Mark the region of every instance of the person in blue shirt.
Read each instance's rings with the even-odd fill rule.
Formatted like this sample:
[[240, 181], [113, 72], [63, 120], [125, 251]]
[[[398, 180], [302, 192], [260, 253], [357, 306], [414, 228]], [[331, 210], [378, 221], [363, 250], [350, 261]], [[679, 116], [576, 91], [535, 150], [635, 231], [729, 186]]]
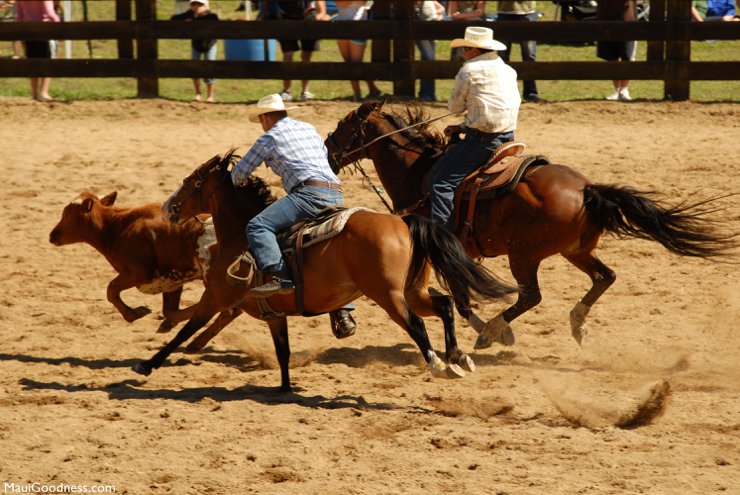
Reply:
[[[288, 117], [288, 111], [297, 107], [286, 108], [280, 94], [271, 94], [260, 99], [255, 107], [249, 110], [248, 118], [250, 122], [260, 123], [265, 132], [230, 172], [234, 186], [242, 184], [263, 162], [280, 177], [287, 195], [271, 204], [247, 224], [246, 233], [251, 252], [260, 271], [274, 277], [264, 285], [250, 289], [250, 295], [259, 298], [266, 298], [276, 294], [288, 294], [294, 291], [291, 273], [283, 257], [276, 238], [276, 234], [302, 220], [315, 217], [325, 208], [342, 205], [343, 197], [340, 180], [330, 167], [324, 140], [312, 125]], [[348, 311], [354, 306], [348, 306], [334, 313], [333, 317], [343, 332], [354, 333], [355, 325]], [[333, 325], [336, 336], [341, 338], [349, 335], [338, 335]]]
[[708, 0], [705, 21], [729, 21], [738, 20], [735, 16], [736, 12], [734, 0]]

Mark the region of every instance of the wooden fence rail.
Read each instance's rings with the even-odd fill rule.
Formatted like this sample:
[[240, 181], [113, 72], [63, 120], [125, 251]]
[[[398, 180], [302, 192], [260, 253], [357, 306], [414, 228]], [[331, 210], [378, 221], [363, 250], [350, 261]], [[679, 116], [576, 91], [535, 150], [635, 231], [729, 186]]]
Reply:
[[[535, 23], [501, 22], [428, 22], [411, 19], [410, 3], [391, 0], [376, 0], [376, 19], [371, 22], [254, 21], [230, 21], [187, 23], [172, 21], [156, 21], [155, 0], [135, 0], [137, 20], [131, 20], [131, 0], [117, 0], [117, 21], [53, 23], [5, 23], [0, 26], [0, 40], [57, 39], [83, 40], [116, 39], [118, 43], [118, 59], [90, 59], [54, 60], [0, 59], [0, 77], [137, 77], [139, 97], [157, 97], [159, 77], [201, 77], [267, 79], [300, 79], [323, 80], [369, 79], [394, 81], [394, 92], [400, 96], [413, 96], [414, 80], [422, 78], [452, 78], [460, 67], [459, 62], [441, 61], [414, 61], [414, 39], [450, 39], [461, 37], [466, 25], [494, 26], [497, 39], [515, 42], [532, 39], [542, 42], [561, 42], [611, 40], [639, 40], [648, 42], [648, 61], [610, 64], [600, 62], [511, 62], [521, 79], [550, 80], [605, 80], [620, 79], [664, 81], [664, 95], [666, 99], [687, 100], [691, 80], [740, 80], [740, 61], [714, 62], [691, 62], [690, 57], [690, 42], [707, 39], [726, 40], [740, 39], [740, 23], [696, 23], [690, 21], [688, 0], [652, 0], [650, 21], [629, 23], [609, 21], [569, 22], [540, 21]], [[374, 40], [371, 63], [318, 62], [304, 63], [284, 63], [280, 62], [163, 60], [158, 58], [157, 41], [161, 39], [276, 39], [330, 39], [365, 38]]]

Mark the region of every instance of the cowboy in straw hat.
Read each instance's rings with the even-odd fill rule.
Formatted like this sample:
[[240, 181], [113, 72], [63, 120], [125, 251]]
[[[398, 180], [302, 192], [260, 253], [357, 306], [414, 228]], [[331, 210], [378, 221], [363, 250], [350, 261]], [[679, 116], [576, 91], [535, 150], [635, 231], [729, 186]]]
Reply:
[[[272, 276], [271, 280], [264, 285], [250, 289], [250, 295], [259, 298], [266, 298], [276, 294], [288, 294], [294, 291], [291, 272], [283, 257], [276, 238], [276, 234], [302, 220], [315, 217], [319, 212], [328, 207], [342, 205], [343, 199], [340, 181], [329, 165], [324, 140], [312, 125], [290, 118], [287, 112], [298, 107], [286, 107], [279, 94], [272, 94], [261, 98], [248, 112], [248, 121], [261, 124], [264, 133], [231, 171], [232, 183], [237, 186], [243, 183], [263, 162], [279, 176], [287, 195], [274, 202], [249, 222], [245, 230], [249, 246], [258, 268], [263, 274]], [[355, 324], [349, 312], [353, 305], [333, 312], [333, 330], [338, 339], [354, 334]]]
[[448, 102], [448, 109], [455, 113], [466, 112], [462, 124], [448, 126], [444, 132], [449, 137], [463, 133], [466, 137], [451, 146], [435, 165], [432, 171], [430, 197], [432, 220], [450, 230], [454, 227], [453, 205], [455, 189], [465, 177], [484, 164], [499, 145], [513, 140], [521, 98], [518, 89], [516, 72], [499, 57], [497, 51], [506, 49], [505, 45], [493, 38], [493, 29], [472, 26], [466, 28], [464, 38], [452, 40], [451, 47], [462, 47], [465, 62], [455, 77], [455, 85]]

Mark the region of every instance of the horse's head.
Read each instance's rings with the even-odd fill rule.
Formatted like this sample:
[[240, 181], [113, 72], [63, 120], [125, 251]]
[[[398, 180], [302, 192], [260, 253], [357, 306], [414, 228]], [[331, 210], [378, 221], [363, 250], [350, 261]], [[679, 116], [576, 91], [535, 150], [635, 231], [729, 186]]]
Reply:
[[385, 101], [369, 101], [364, 103], [340, 120], [335, 130], [329, 134], [325, 142], [328, 152], [329, 162], [335, 174], [347, 165], [360, 159], [358, 152], [364, 144], [364, 136], [365, 128], [372, 114], [381, 110]]
[[224, 156], [216, 155], [198, 167], [188, 176], [183, 180], [182, 184], [164, 203], [162, 207], [163, 217], [176, 224], [181, 218], [189, 218], [200, 213], [210, 213], [207, 200], [226, 180], [230, 180], [229, 166], [238, 159], [234, 149], [230, 149]]

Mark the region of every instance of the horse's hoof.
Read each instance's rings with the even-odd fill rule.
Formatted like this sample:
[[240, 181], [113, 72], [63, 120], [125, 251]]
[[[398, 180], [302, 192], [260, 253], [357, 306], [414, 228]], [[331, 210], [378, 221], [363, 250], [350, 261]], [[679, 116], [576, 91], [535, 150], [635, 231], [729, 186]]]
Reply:
[[479, 335], [474, 346], [475, 349], [482, 349], [491, 347], [494, 341], [506, 346], [512, 346], [515, 342], [515, 337], [511, 328], [508, 323], [504, 320], [502, 315], [499, 315], [486, 324], [483, 330]]
[[479, 334], [477, 339], [474, 345], [474, 349], [484, 349], [489, 348], [493, 345], [493, 340], [492, 335], [488, 332], [483, 331]]
[[571, 334], [578, 344], [582, 346], [584, 339], [588, 333], [586, 326], [582, 325], [583, 326], [577, 327], [572, 328]]
[[139, 363], [135, 363], [132, 367], [132, 370], [137, 373], [144, 376], [148, 376], [151, 374], [152, 370], [151, 366], [146, 364], [143, 362], [137, 362]]
[[583, 304], [579, 301], [570, 313], [571, 334], [580, 346], [587, 333], [585, 322], [586, 317], [589, 313], [590, 307]]
[[476, 369], [475, 363], [470, 356], [464, 354], [458, 359], [456, 364], [460, 366], [464, 370], [468, 372], [474, 373]]
[[446, 377], [450, 379], [459, 379], [465, 377], [465, 371], [459, 366], [455, 364], [448, 364], [446, 368]]
[[510, 346], [514, 345], [515, 341], [515, 337], [511, 328], [507, 325], [495, 340], [505, 346]]

